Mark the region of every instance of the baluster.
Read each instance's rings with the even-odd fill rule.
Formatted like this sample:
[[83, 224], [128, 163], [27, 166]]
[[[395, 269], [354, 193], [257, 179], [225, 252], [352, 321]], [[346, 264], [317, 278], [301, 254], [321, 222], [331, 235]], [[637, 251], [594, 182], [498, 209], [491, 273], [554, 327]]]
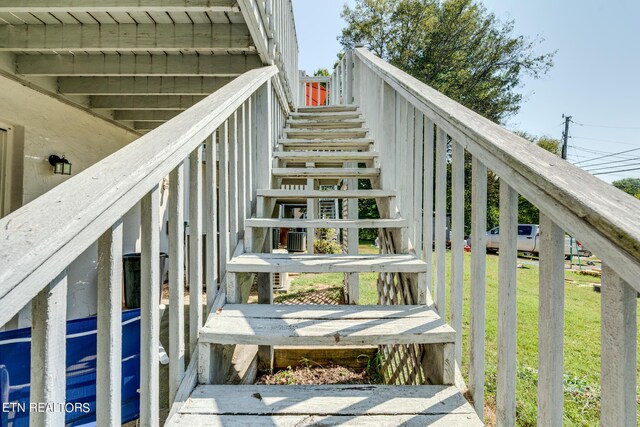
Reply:
[[516, 385], [516, 303], [518, 207], [518, 194], [506, 182], [500, 181], [500, 238], [498, 314], [497, 404], [497, 426], [515, 426], [516, 404]]
[[228, 186], [229, 200], [229, 215], [230, 251], [234, 252], [238, 242], [238, 176], [237, 172], [238, 156], [238, 111], [236, 111], [229, 117], [229, 154], [228, 158], [229, 166], [229, 182]]
[[159, 389], [159, 350], [160, 321], [159, 317], [160, 285], [161, 280], [158, 259], [160, 248], [159, 240], [160, 206], [160, 195], [159, 186], [157, 185], [142, 199], [141, 206], [141, 310], [140, 379], [140, 425], [144, 427], [151, 427], [159, 425], [159, 399], [157, 390]]
[[[414, 138], [413, 143], [414, 170], [413, 193], [413, 200], [411, 212], [414, 216], [415, 224], [410, 221], [410, 225], [413, 229], [413, 245], [417, 256], [421, 256], [420, 252], [423, 248], [422, 243], [423, 217], [420, 213], [420, 208], [423, 204], [422, 183], [423, 178], [422, 171], [424, 156], [424, 114], [415, 108]], [[426, 295], [426, 288], [421, 291]]]
[[[318, 210], [315, 198], [307, 198], [307, 218], [311, 220], [317, 218], [316, 214]], [[315, 228], [307, 228], [307, 254], [313, 254], [314, 252]], [[306, 187], [308, 191], [313, 191], [315, 188], [315, 178], [308, 178]], [[315, 162], [307, 162], [306, 165], [307, 168], [311, 168], [315, 167]]]
[[447, 134], [442, 130], [438, 128], [436, 142], [435, 193], [435, 294], [434, 301], [439, 314], [444, 318], [446, 305], [445, 284], [446, 252], [446, 214], [447, 180]]
[[169, 354], [170, 358], [169, 369], [169, 400], [173, 402], [185, 371], [184, 360], [185, 353], [184, 334], [184, 219], [184, 161], [170, 173], [169, 206], [168, 214], [169, 218], [169, 338]]
[[423, 207], [423, 255], [428, 271], [426, 275], [426, 286], [430, 294], [431, 299], [434, 294], [432, 272], [433, 244], [434, 232], [434, 204], [434, 152], [435, 130], [434, 124], [432, 120], [427, 117], [425, 125], [424, 150], [424, 185], [423, 192], [424, 196]]
[[237, 168], [238, 202], [238, 229], [240, 233], [244, 233], [244, 225], [246, 217], [246, 206], [247, 194], [245, 181], [246, 159], [246, 135], [245, 130], [246, 116], [246, 104], [243, 104], [238, 111], [237, 158]]
[[219, 222], [218, 226], [219, 238], [219, 277], [221, 280], [221, 286], [224, 286], [224, 282], [226, 278], [226, 264], [229, 259], [230, 254], [229, 227], [229, 191], [228, 187], [229, 163], [228, 159], [229, 151], [229, 122], [227, 121], [218, 129], [219, 141], [219, 173], [218, 177], [219, 181], [218, 191], [219, 199]]
[[538, 353], [539, 357], [538, 382], [538, 413], [537, 417], [538, 425], [562, 425], [563, 421], [563, 345], [564, 323], [564, 231], [549, 219], [546, 215], [540, 214], [539, 292], [539, 322]]
[[189, 351], [192, 355], [196, 348], [200, 329], [203, 323], [202, 302], [202, 285], [203, 281], [202, 264], [203, 257], [202, 232], [202, 145], [192, 152], [190, 156], [189, 169], [189, 182], [190, 186], [189, 193], [189, 228], [190, 232], [189, 245], [189, 290], [190, 302], [189, 313], [190, 317], [189, 330]]
[[206, 213], [204, 217], [206, 236], [206, 271], [205, 275], [207, 302], [207, 315], [211, 307], [217, 292], [218, 270], [218, 264], [217, 260], [218, 250], [218, 240], [217, 236], [218, 230], [217, 197], [217, 132], [214, 132], [206, 141], [206, 152], [205, 188], [204, 193], [205, 197]]
[[456, 332], [455, 351], [455, 359], [459, 366], [461, 366], [462, 360], [462, 332], [464, 269], [464, 225], [465, 227], [464, 216], [465, 171], [464, 158], [464, 148], [457, 141], [452, 141], [452, 187], [451, 191], [452, 197], [451, 248], [451, 274], [450, 297], [451, 325]]
[[471, 294], [469, 349], [470, 354], [469, 373], [469, 389], [473, 397], [475, 410], [482, 421], [484, 417], [485, 352], [486, 285], [486, 236], [487, 222], [486, 218], [487, 206], [487, 167], [474, 157], [472, 165], [472, 242], [470, 286], [470, 296]]
[[123, 230], [122, 220], [119, 220], [103, 234], [98, 241], [97, 328], [96, 417], [98, 425], [105, 426], [121, 425], [121, 378], [122, 356], [122, 284], [123, 270], [122, 266]]
[[253, 97], [251, 97], [247, 100], [245, 122], [246, 130], [246, 136], [245, 140], [246, 146], [245, 154], [246, 158], [246, 168], [245, 172], [246, 176], [245, 180], [246, 190], [246, 202], [245, 206], [246, 212], [246, 218], [251, 217], [252, 209], [251, 201], [255, 199], [253, 184], [253, 143], [254, 139], [253, 128]]
[[637, 350], [637, 291], [620, 277], [607, 265], [602, 263], [601, 305], [601, 426], [637, 426], [636, 416]]
[[[66, 322], [67, 300], [67, 274], [66, 269], [39, 293], [32, 301], [31, 363], [30, 384], [30, 403], [44, 403], [48, 402], [61, 404], [66, 401]], [[47, 427], [57, 427], [65, 424], [65, 411], [57, 411], [51, 412], [31, 412], [29, 418], [30, 426]]]
[[[348, 293], [348, 303], [356, 305], [359, 304], [360, 295], [359, 280], [359, 273], [347, 273]], [[352, 228], [347, 230], [347, 250], [348, 254], [355, 255], [359, 253], [359, 228]], [[357, 220], [359, 215], [358, 208], [358, 199], [347, 199], [347, 216], [349, 220]], [[358, 182], [357, 178], [354, 178], [346, 180], [348, 190], [358, 190]], [[350, 168], [357, 168], [357, 163], [345, 163], [345, 167]]]

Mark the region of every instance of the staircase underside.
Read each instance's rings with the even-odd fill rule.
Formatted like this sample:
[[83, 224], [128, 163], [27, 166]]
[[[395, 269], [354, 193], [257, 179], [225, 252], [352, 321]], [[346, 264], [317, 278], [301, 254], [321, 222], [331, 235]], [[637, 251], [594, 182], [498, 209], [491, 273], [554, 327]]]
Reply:
[[470, 404], [465, 399], [457, 388], [450, 386], [409, 386], [353, 385], [278, 386], [272, 385], [230, 386], [207, 386], [198, 386], [187, 401], [167, 425], [172, 426], [223, 426], [246, 427], [279, 426], [285, 427], [316, 426], [400, 426], [421, 427], [425, 426], [470, 427], [482, 425]]

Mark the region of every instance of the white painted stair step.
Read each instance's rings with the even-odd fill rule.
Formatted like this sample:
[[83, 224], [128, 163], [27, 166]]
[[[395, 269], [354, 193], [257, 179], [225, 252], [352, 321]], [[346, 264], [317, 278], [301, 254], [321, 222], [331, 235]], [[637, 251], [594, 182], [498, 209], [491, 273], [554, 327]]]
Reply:
[[284, 131], [290, 138], [309, 139], [337, 139], [360, 138], [364, 138], [370, 130], [368, 128], [348, 129], [299, 129], [285, 128]]
[[385, 254], [351, 255], [342, 254], [330, 255], [308, 254], [279, 254], [257, 253], [245, 253], [231, 259], [227, 264], [227, 271], [234, 273], [248, 272], [253, 273], [279, 272], [298, 273], [328, 273], [345, 272], [364, 273], [368, 272], [385, 273], [427, 273], [427, 265], [424, 261], [411, 254]]
[[246, 385], [238, 386], [216, 385], [203, 385], [196, 388], [187, 401], [166, 425], [174, 427], [179, 426], [289, 427], [322, 426], [380, 427], [385, 426], [422, 427], [428, 425], [432, 427], [474, 427], [483, 425], [468, 402], [455, 386], [404, 386], [382, 385]]
[[330, 112], [350, 112], [359, 111], [359, 107], [356, 105], [337, 105], [333, 106], [328, 106], [306, 107], [299, 107], [296, 112], [303, 113], [307, 113]]
[[380, 153], [373, 151], [365, 151], [361, 152], [347, 151], [305, 151], [301, 152], [291, 151], [280, 151], [272, 153], [274, 157], [283, 161], [316, 162], [328, 161], [341, 162], [353, 161], [358, 162], [370, 161], [378, 157]]
[[330, 199], [366, 199], [383, 198], [396, 197], [396, 192], [392, 190], [329, 190], [325, 191], [317, 190], [289, 190], [267, 189], [260, 189], [256, 191], [258, 197], [273, 198], [282, 200], [293, 199], [325, 198]]
[[301, 119], [322, 121], [325, 120], [356, 119], [360, 118], [361, 116], [360, 112], [355, 111], [353, 112], [328, 112], [306, 113], [298, 113], [294, 112], [290, 113], [289, 118], [295, 120]]
[[441, 319], [432, 307], [424, 306], [289, 305], [273, 304], [227, 304], [220, 310], [211, 313], [200, 333], [200, 342], [227, 345], [237, 344], [256, 345], [289, 345], [304, 346], [325, 345], [329, 346], [352, 345], [365, 345], [451, 343], [455, 340], [455, 331]]
[[380, 168], [275, 168], [271, 170], [274, 177], [295, 178], [356, 178], [376, 177], [380, 175]]
[[355, 228], [359, 229], [370, 228], [406, 228], [408, 225], [407, 220], [402, 218], [388, 219], [357, 219], [353, 220], [343, 219], [290, 219], [268, 218], [248, 218], [245, 223], [245, 227], [258, 228], [338, 228], [342, 229]]
[[374, 142], [373, 139], [367, 138], [346, 138], [324, 139], [302, 139], [293, 138], [289, 139], [280, 139], [279, 142], [284, 148], [289, 150], [293, 149], [310, 150], [326, 149], [339, 150], [366, 149]]

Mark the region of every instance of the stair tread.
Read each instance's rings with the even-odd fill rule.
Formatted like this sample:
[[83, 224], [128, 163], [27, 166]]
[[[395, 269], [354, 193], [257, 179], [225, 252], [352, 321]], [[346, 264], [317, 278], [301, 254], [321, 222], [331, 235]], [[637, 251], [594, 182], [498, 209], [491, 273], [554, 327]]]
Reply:
[[334, 345], [371, 345], [427, 343], [452, 343], [455, 338], [455, 331], [441, 319], [430, 306], [365, 306], [343, 305], [330, 306], [314, 305], [238, 304], [227, 304], [220, 310], [211, 314], [200, 332], [200, 342], [228, 345], [235, 344], [262, 345], [294, 345], [301, 346]]
[[339, 178], [355, 177], [376, 176], [380, 174], [380, 168], [272, 168], [272, 175], [278, 177], [294, 178], [295, 177], [316, 177]]
[[284, 159], [295, 159], [312, 157], [320, 159], [331, 159], [335, 158], [344, 159], [354, 159], [358, 160], [371, 159], [379, 156], [379, 153], [374, 151], [365, 151], [361, 152], [353, 151], [285, 151], [287, 152], [278, 151], [273, 153], [273, 157]]
[[303, 144], [307, 145], [318, 144], [338, 143], [343, 144], [371, 144], [375, 141], [371, 138], [344, 138], [322, 139], [306, 139], [286, 138], [284, 139], [280, 139], [278, 143], [285, 144]]
[[364, 133], [369, 132], [369, 128], [355, 128], [333, 129], [320, 129], [298, 128], [285, 128], [284, 131], [289, 134], [292, 133], [308, 133], [312, 134], [317, 133], [326, 134], [355, 133]]
[[407, 220], [402, 218], [388, 219], [355, 219], [351, 220], [345, 219], [297, 219], [275, 218], [248, 218], [245, 223], [245, 227], [268, 228], [348, 228], [402, 228], [408, 226]]
[[167, 425], [247, 426], [282, 426], [286, 427], [318, 425], [329, 426], [343, 425], [354, 426], [422, 426], [426, 425], [443, 426], [479, 426], [483, 425], [468, 402], [455, 386], [332, 385], [202, 385], [195, 388], [189, 398]]
[[343, 112], [309, 112], [301, 113], [291, 112], [288, 119], [299, 120], [327, 120], [358, 119], [362, 117], [360, 111], [347, 111]]
[[396, 197], [396, 192], [391, 190], [330, 190], [326, 191], [314, 190], [295, 190], [261, 189], [257, 191], [257, 196], [272, 198], [285, 199], [316, 198], [349, 198], [366, 199], [392, 197]]
[[300, 113], [317, 112], [351, 112], [360, 110], [358, 105], [333, 105], [331, 106], [313, 106], [299, 107], [296, 111]]
[[410, 254], [389, 254], [349, 255], [341, 254], [333, 255], [287, 254], [248, 253], [232, 258], [227, 264], [227, 272], [251, 272], [255, 273], [272, 272], [307, 273], [342, 272], [388, 272], [411, 273], [423, 273], [427, 271], [427, 266], [424, 261]]

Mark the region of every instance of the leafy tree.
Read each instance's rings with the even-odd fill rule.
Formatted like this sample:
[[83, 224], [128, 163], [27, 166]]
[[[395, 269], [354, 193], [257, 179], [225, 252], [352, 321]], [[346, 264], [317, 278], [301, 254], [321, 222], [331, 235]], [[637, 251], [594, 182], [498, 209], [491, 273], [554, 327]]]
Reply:
[[320, 68], [314, 72], [314, 76], [319, 77], [317, 76], [328, 77], [331, 75], [329, 71], [325, 68]]
[[528, 75], [537, 78], [547, 73], [551, 67], [554, 53], [536, 54], [535, 49], [542, 40], [538, 37], [531, 40], [514, 33], [514, 21], [502, 22], [476, 0], [356, 0], [354, 8], [345, 5], [342, 15], [347, 24], [338, 40], [346, 50], [361, 42], [379, 56], [457, 101], [492, 120], [498, 122], [517, 112], [522, 101], [522, 96], [517, 90], [523, 76]]
[[612, 182], [612, 185], [621, 190], [639, 199], [640, 199], [640, 178], [626, 178]]

